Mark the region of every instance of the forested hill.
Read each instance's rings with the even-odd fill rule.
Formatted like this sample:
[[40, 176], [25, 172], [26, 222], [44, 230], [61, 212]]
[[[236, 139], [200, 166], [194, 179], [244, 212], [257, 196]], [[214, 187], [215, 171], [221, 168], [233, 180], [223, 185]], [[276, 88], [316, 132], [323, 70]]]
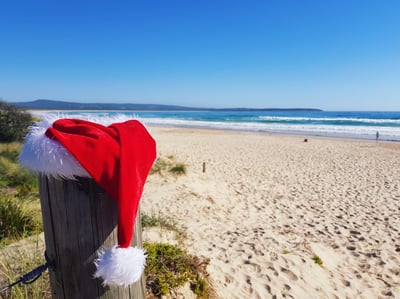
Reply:
[[263, 108], [259, 109], [247, 108], [207, 108], [189, 107], [173, 105], [149, 104], [121, 103], [85, 103], [71, 102], [52, 100], [39, 99], [34, 101], [22, 102], [16, 102], [11, 104], [27, 109], [38, 110], [126, 110], [149, 111], [210, 111], [208, 110], [217, 111], [224, 111], [228, 110], [237, 111], [299, 111], [321, 111], [320, 109], [306, 108], [292, 108], [288, 109], [284, 108]]

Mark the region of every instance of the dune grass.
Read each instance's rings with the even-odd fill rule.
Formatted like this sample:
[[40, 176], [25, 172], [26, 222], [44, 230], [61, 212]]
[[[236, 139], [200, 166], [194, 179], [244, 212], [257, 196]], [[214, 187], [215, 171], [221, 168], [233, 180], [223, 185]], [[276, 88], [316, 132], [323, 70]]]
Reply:
[[157, 214], [153, 213], [149, 215], [150, 214], [141, 213], [141, 220], [142, 228], [151, 227], [159, 227], [159, 228], [171, 231], [175, 233], [175, 237], [178, 242], [182, 242], [187, 236], [185, 231], [177, 225], [176, 221], [174, 221], [174, 219], [165, 216], [160, 213]]
[[186, 174], [186, 167], [185, 163], [177, 162], [173, 156], [169, 156], [165, 158], [161, 157], [157, 158], [150, 172], [150, 175], [155, 174], [164, 175], [167, 173], [171, 173], [178, 176]]
[[37, 178], [23, 169], [20, 168], [19, 164], [18, 157], [21, 147], [21, 143], [14, 142], [12, 143], [0, 143], [0, 187], [16, 188], [16, 191], [24, 191], [22, 195], [34, 195], [38, 198], [38, 187]]
[[0, 146], [0, 247], [7, 245], [25, 237], [40, 233], [42, 230], [42, 223], [39, 199], [37, 181], [36, 177], [21, 169], [18, 164], [18, 157], [21, 147], [20, 143], [14, 142], [12, 143], [1, 143]]
[[141, 214], [141, 219], [142, 227], [159, 227], [174, 231], [178, 230], [176, 223], [173, 219], [165, 217], [160, 214], [157, 214], [153, 213], [149, 215], [144, 213]]
[[37, 200], [22, 200], [14, 196], [6, 196], [8, 195], [0, 197], [0, 247], [11, 243], [26, 237], [40, 233], [42, 230], [42, 223], [40, 207]]
[[[44, 250], [43, 248], [44, 244], [40, 240], [38, 236], [35, 236], [15, 243], [5, 249], [0, 250], [0, 288], [4, 287], [18, 280], [23, 275], [31, 271], [40, 265], [44, 264], [45, 260], [43, 254]], [[10, 289], [0, 294], [0, 298], [5, 299], [23, 299], [27, 298], [38, 299], [51, 299], [51, 294], [48, 271], [45, 271], [40, 277], [31, 284], [19, 284], [14, 286]]]

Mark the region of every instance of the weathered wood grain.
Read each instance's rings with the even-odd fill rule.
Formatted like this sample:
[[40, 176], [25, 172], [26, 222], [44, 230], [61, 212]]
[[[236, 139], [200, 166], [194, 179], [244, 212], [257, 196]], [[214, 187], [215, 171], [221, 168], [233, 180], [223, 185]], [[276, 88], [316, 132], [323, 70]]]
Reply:
[[[145, 298], [145, 282], [144, 277], [138, 282], [128, 287], [103, 287], [101, 279], [93, 278], [95, 268], [93, 261], [97, 256], [97, 252], [103, 248], [107, 249], [117, 244], [117, 205], [92, 179], [80, 178], [76, 180], [64, 180], [39, 174], [39, 187], [44, 227], [47, 256], [54, 266], [49, 269], [51, 289], [53, 298], [73, 299], [108, 298]], [[140, 213], [137, 214], [132, 246], [142, 246]]]

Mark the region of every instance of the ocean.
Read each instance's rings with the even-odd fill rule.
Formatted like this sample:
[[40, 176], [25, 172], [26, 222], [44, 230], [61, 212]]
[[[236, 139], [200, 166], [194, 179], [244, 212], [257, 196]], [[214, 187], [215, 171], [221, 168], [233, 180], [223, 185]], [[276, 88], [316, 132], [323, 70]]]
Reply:
[[[102, 117], [120, 115], [139, 119], [147, 125], [200, 128], [230, 130], [262, 133], [269, 134], [288, 134], [306, 136], [319, 136], [375, 140], [377, 136], [379, 140], [400, 142], [400, 112], [392, 112], [364, 111], [360, 112], [352, 111], [259, 111], [220, 110], [214, 111], [92, 111], [63, 111], [61, 116], [79, 118]], [[34, 114], [41, 115], [55, 112], [38, 112]]]

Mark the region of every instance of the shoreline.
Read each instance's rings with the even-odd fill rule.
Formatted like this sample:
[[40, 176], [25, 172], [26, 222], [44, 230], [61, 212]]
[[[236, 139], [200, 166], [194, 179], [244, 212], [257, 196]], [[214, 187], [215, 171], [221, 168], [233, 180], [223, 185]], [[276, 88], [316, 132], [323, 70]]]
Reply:
[[191, 130], [189, 129], [198, 130], [224, 132], [229, 132], [241, 134], [251, 134], [265, 136], [286, 136], [299, 137], [305, 139], [315, 138], [339, 140], [348, 141], [357, 141], [379, 143], [387, 143], [400, 144], [400, 140], [393, 140], [366, 138], [361, 138], [346, 136], [332, 136], [326, 135], [310, 134], [290, 132], [290, 131], [286, 132], [258, 131], [233, 129], [225, 128], [219, 128], [200, 126], [192, 126], [166, 125], [168, 124], [163, 125], [147, 124], [144, 120], [143, 122], [148, 128], [152, 128], [152, 127], [160, 129], [165, 128]]

